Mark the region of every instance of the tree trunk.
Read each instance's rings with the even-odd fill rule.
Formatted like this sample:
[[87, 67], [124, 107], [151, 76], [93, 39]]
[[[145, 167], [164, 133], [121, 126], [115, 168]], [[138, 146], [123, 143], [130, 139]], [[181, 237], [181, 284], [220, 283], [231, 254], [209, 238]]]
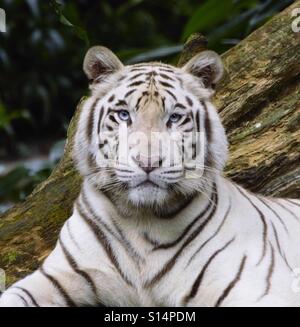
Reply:
[[[230, 156], [225, 172], [227, 176], [251, 190], [268, 195], [300, 197], [300, 134], [299, 130], [300, 122], [300, 33], [294, 33], [291, 27], [292, 19], [291, 12], [293, 8], [300, 7], [300, 1], [296, 1], [294, 4], [278, 15], [222, 56], [226, 70], [225, 76], [218, 88], [214, 101], [226, 128], [230, 144]], [[24, 201], [5, 213], [0, 218], [0, 267], [6, 271], [8, 285], [37, 268], [53, 247], [62, 224], [70, 216], [73, 202], [79, 193], [81, 180], [72, 163], [71, 154], [76, 124], [83, 100], [82, 99], [68, 128], [68, 141], [65, 148], [64, 156], [49, 178], [35, 189], [33, 193]], [[184, 48], [179, 64], [180, 66], [193, 55], [202, 50], [205, 45], [202, 37], [196, 34], [190, 38]]]

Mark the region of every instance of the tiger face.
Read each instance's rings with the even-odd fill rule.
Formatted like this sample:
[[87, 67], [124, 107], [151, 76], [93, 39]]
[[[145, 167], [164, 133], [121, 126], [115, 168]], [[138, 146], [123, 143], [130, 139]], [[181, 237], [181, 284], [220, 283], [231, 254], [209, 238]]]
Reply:
[[213, 93], [213, 87], [222, 76], [222, 65], [219, 56], [211, 51], [205, 51], [193, 58], [182, 68], [156, 62], [124, 66], [112, 52], [105, 47], [95, 46], [88, 51], [85, 58], [83, 68], [91, 83], [91, 95], [83, 106], [75, 139], [74, 154], [75, 161], [81, 175], [116, 201], [121, 201], [124, 206], [160, 208], [176, 204], [191, 198], [199, 192], [205, 192], [206, 185], [212, 182], [214, 174], [222, 169], [227, 156], [227, 143], [224, 131], [217, 114], [210, 100]]

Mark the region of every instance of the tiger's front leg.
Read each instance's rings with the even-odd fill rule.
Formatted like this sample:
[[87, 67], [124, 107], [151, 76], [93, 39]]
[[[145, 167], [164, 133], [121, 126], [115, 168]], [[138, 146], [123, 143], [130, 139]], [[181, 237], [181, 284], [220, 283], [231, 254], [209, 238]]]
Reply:
[[3, 293], [0, 299], [0, 307], [29, 307], [52, 306], [59, 306], [63, 305], [61, 298], [56, 296], [56, 291], [52, 288], [51, 284], [46, 281], [42, 273], [38, 269], [37, 271], [20, 281], [16, 283]]
[[69, 243], [64, 243], [61, 239], [66, 228], [63, 228], [58, 242], [55, 248], [41, 267], [30, 275], [14, 284], [4, 292], [0, 298], [0, 307], [26, 307], [71, 306], [99, 306], [98, 290], [96, 288], [95, 283], [86, 271], [82, 270], [73, 259], [67, 247]]
[[[64, 270], [63, 266], [57, 266], [57, 269], [47, 267], [47, 265], [45, 265], [30, 275], [18, 282], [14, 284], [4, 292], [0, 298], [0, 307], [46, 307], [85, 306], [95, 306], [100, 304], [95, 293], [97, 291], [92, 287], [87, 287], [88, 289], [78, 280], [78, 276], [73, 275], [69, 270]], [[62, 284], [61, 280], [68, 280]]]

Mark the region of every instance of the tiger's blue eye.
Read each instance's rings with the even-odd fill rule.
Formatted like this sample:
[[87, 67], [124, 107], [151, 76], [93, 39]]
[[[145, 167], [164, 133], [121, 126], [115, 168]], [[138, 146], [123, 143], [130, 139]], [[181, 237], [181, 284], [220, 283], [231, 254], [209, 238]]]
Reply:
[[128, 121], [130, 117], [130, 116], [129, 112], [125, 110], [122, 110], [118, 112], [118, 116], [121, 120], [126, 121]]
[[172, 113], [174, 114], [170, 115], [169, 120], [170, 122], [175, 123], [179, 121], [181, 119], [182, 115], [176, 113]]

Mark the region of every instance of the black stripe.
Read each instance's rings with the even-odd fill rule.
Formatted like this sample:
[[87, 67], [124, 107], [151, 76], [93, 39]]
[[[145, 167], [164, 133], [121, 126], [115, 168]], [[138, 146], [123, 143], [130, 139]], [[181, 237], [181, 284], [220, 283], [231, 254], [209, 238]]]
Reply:
[[118, 109], [108, 108], [107, 112], [106, 113], [107, 116], [111, 114], [112, 113], [118, 113], [123, 109]]
[[127, 106], [127, 102], [124, 100], [121, 99], [119, 100], [118, 101], [115, 105], [116, 106], [121, 106], [122, 107]]
[[138, 71], [141, 72], [146, 72], [147, 71], [147, 67], [142, 67], [140, 68], [133, 68], [129, 71], [132, 72]]
[[138, 73], [129, 78], [128, 81], [131, 81], [137, 78], [138, 77], [139, 77], [145, 73], [139, 72], [141, 73]]
[[92, 138], [92, 134], [94, 126], [94, 117], [95, 109], [99, 100], [99, 98], [97, 98], [94, 102], [91, 109], [89, 114], [88, 121], [86, 129], [86, 132], [87, 138], [90, 144]]
[[181, 124], [178, 125], [181, 126], [181, 127], [191, 121], [191, 118], [190, 117], [186, 117], [181, 123]]
[[162, 98], [161, 96], [162, 107], [165, 112], [166, 108], [165, 103], [166, 98], [162, 96]]
[[269, 243], [271, 250], [271, 255], [270, 262], [267, 275], [266, 278], [266, 287], [264, 292], [261, 297], [260, 297], [258, 301], [260, 300], [269, 293], [271, 286], [271, 279], [274, 271], [275, 261], [274, 249], [271, 243], [269, 241]]
[[273, 214], [277, 217], [287, 233], [288, 235], [289, 233], [289, 232], [284, 222], [280, 216], [278, 214], [273, 208], [269, 206], [263, 198], [258, 198], [269, 210], [273, 212]]
[[202, 106], [204, 107], [205, 117], [204, 121], [205, 131], [206, 137], [208, 141], [208, 143], [210, 143], [212, 139], [212, 130], [210, 118], [208, 110], [205, 102], [203, 101], [201, 101]]
[[278, 234], [276, 229], [272, 221], [271, 220], [271, 224], [275, 238], [277, 246], [278, 249], [280, 254], [282, 255], [282, 251], [279, 240]]
[[174, 75], [174, 70], [163, 67], [159, 68], [160, 71], [168, 72], [169, 73], [173, 73]]
[[93, 219], [102, 224], [102, 225], [106, 230], [109, 233], [121, 244], [126, 251], [134, 260], [137, 264], [140, 260], [143, 261], [143, 260], [140, 256], [134, 249], [131, 244], [126, 238], [121, 230], [117, 224], [113, 221], [113, 224], [119, 234], [120, 238], [110, 227], [110, 226], [105, 223], [102, 218], [98, 216], [92, 208], [90, 204], [84, 191], [83, 189], [81, 192], [83, 204], [88, 213], [93, 217]]
[[285, 199], [285, 201], [286, 201], [293, 205], [298, 206], [300, 207], [300, 203], [295, 202], [291, 199]]
[[288, 208], [278, 201], [278, 199], [274, 199], [270, 198], [271, 202], [272, 201], [281, 207], [291, 215], [298, 221], [299, 221], [299, 218], [295, 215], [293, 211], [292, 211]]
[[163, 267], [153, 278], [146, 282], [145, 281], [144, 287], [147, 288], [151, 287], [161, 280], [162, 277], [172, 269], [180, 255], [181, 255], [184, 249], [199, 235], [210, 221], [213, 217], [215, 213], [217, 208], [218, 200], [217, 189], [216, 191], [216, 201], [215, 205], [212, 210], [207, 219], [193, 232], [191, 234], [175, 254]]
[[191, 98], [187, 96], [186, 95], [186, 100], [188, 104], [188, 105], [193, 106], [193, 102]]
[[278, 235], [277, 231], [272, 221], [271, 220], [271, 224], [275, 238], [278, 250], [280, 255], [291, 272], [292, 270], [292, 269], [289, 263], [288, 262], [286, 257], [281, 248]]
[[165, 90], [176, 102], [177, 100], [177, 98], [170, 90], [166, 89]]
[[185, 105], [184, 107], [184, 105], [180, 103], [176, 103], [174, 106], [175, 109], [177, 107], [183, 109], [187, 109]]
[[186, 305], [188, 301], [195, 297], [195, 296], [198, 292], [200, 286], [204, 276], [209, 266], [212, 262], [217, 256], [219, 254], [225, 250], [235, 239], [235, 237], [229, 241], [222, 247], [213, 253], [208, 260], [204, 265], [202, 269], [198, 275], [191, 288], [190, 292], [183, 298], [182, 302], [185, 306]]
[[141, 95], [138, 99], [136, 105], [135, 106], [137, 112], [139, 110], [139, 106], [141, 101], [144, 97], [144, 95]]
[[158, 81], [162, 86], [174, 89], [173, 85], [170, 84], [170, 83], [158, 80], [160, 81]]
[[88, 154], [87, 161], [89, 168], [90, 168], [96, 172], [98, 171], [98, 167], [97, 162], [95, 156], [91, 153], [89, 152]]
[[[167, 174], [182, 173], [182, 170], [180, 169], [176, 170], [171, 171], [173, 170], [168, 171], [164, 171], [160, 174], [164, 175]], [[169, 168], [171, 168], [170, 166]]]
[[137, 86], [142, 84], [146, 82], [144, 81], [137, 81], [133, 82], [127, 86], [130, 87]]
[[108, 144], [108, 142], [106, 138], [102, 143], [99, 144], [99, 149], [101, 150], [104, 146]]
[[99, 138], [100, 130], [101, 122], [103, 115], [104, 111], [104, 107], [102, 106], [100, 110], [98, 121], [98, 128], [97, 130], [98, 136]]
[[152, 76], [156, 76], [159, 74], [154, 70], [152, 70], [152, 72], [151, 70], [149, 74], [154, 75]]
[[160, 244], [156, 246], [153, 250], [154, 251], [162, 249], [167, 249], [176, 245], [181, 241], [195, 224], [210, 210], [215, 203], [214, 200], [216, 200], [216, 195], [215, 197], [214, 192], [212, 192], [211, 197], [206, 206], [201, 212], [201, 213], [194, 218], [191, 222], [192, 223], [188, 224], [184, 230], [178, 238], [171, 242], [165, 243]]
[[[172, 219], [174, 218], [182, 211], [188, 206], [189, 206], [191, 202], [192, 202], [196, 195], [196, 193], [195, 193], [183, 198], [183, 200], [176, 204], [171, 210], [167, 210], [164, 208], [159, 208], [155, 207], [153, 210], [154, 214], [159, 218], [164, 219]], [[168, 187], [169, 188], [171, 189], [172, 188], [172, 184], [169, 184]]]
[[74, 271], [76, 273], [85, 279], [88, 284], [92, 290], [95, 295], [97, 296], [97, 290], [96, 286], [94, 282], [88, 273], [80, 269], [75, 259], [67, 249], [62, 240], [60, 236], [59, 237], [58, 241], [61, 247], [65, 257], [67, 260], [69, 264]]
[[77, 248], [80, 250], [80, 247], [74, 237], [70, 226], [70, 220], [68, 220], [66, 224], [66, 225], [68, 232], [69, 235], [71, 239]]
[[43, 265], [39, 270], [52, 284], [64, 299], [64, 300], [69, 307], [75, 307], [77, 306], [73, 300], [71, 298], [66, 291], [62, 286], [54, 277], [44, 271]]
[[29, 305], [25, 298], [21, 295], [17, 293], [11, 292], [10, 294], [17, 296], [21, 299], [25, 307], [29, 307]]
[[177, 75], [177, 80], [179, 81], [181, 89], [182, 87], [183, 89], [183, 80], [179, 77]]
[[263, 245], [262, 254], [257, 264], [258, 265], [259, 265], [265, 256], [266, 252], [267, 242], [267, 223], [266, 223], [264, 214], [262, 212], [253, 202], [241, 189], [238, 185], [237, 188], [237, 189], [243, 197], [247, 199], [251, 205], [255, 208], [258, 213], [263, 226], [263, 234], [262, 232]]
[[142, 63], [137, 63], [133, 65], [132, 66], [132, 67], [137, 68], [145, 67], [143, 68], [147, 69], [145, 68], [149, 69], [153, 67], [152, 65], [144, 62], [140, 62]]
[[126, 98], [134, 92], [135, 92], [135, 89], [131, 89], [133, 90], [129, 90], [125, 95], [124, 98]]
[[198, 253], [215, 237], [216, 237], [219, 232], [223, 226], [228, 216], [231, 209], [231, 202], [230, 202], [228, 207], [227, 211], [226, 211], [221, 223], [217, 229], [213, 234], [213, 235], [206, 240], [194, 253], [189, 260], [186, 266], [187, 267]]
[[197, 110], [196, 113], [196, 118], [195, 116], [196, 124], [196, 131], [199, 132], [200, 132], [200, 123], [199, 110]]
[[84, 213], [82, 208], [79, 202], [77, 200], [76, 205], [77, 209], [80, 215], [90, 228], [93, 233], [99, 242], [106, 253], [111, 262], [115, 267], [123, 279], [128, 285], [133, 286], [132, 284], [124, 274], [122, 271], [109, 242], [108, 241], [105, 235], [98, 225]]
[[114, 93], [113, 96], [112, 94], [108, 100], [108, 102], [112, 102], [115, 98], [115, 97]]
[[113, 123], [118, 124], [119, 124], [113, 115], [111, 115], [108, 117]]
[[17, 286], [13, 286], [13, 288], [16, 288], [22, 290], [30, 299], [34, 306], [39, 307], [40, 307], [40, 306], [35, 299], [32, 294], [32, 293], [22, 287]]
[[238, 282], [240, 279], [245, 266], [245, 261], [246, 263], [247, 256], [245, 255], [242, 260], [240, 264], [239, 269], [235, 277], [229, 284], [222, 294], [216, 302], [215, 307], [219, 307], [226, 298], [227, 297]]
[[159, 76], [160, 76], [165, 79], [173, 81], [175, 81], [172, 77], [167, 75], [168, 74], [160, 73], [159, 72]]
[[143, 234], [145, 240], [153, 246], [157, 246], [160, 244], [155, 240], [153, 240], [145, 231]]

